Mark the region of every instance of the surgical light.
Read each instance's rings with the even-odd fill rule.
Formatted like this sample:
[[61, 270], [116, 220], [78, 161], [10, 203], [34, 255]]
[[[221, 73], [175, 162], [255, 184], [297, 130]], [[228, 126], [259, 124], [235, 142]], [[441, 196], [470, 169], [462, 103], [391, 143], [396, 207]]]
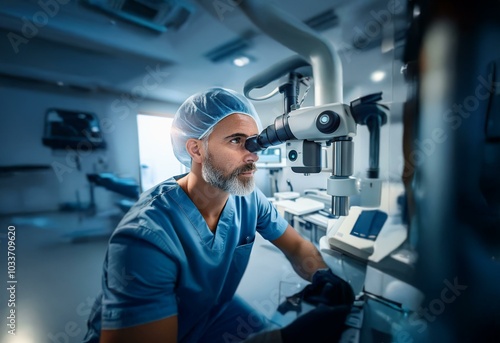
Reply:
[[250, 58], [246, 56], [238, 56], [233, 59], [233, 63], [235, 66], [242, 67], [250, 63]]
[[370, 77], [373, 82], [378, 82], [382, 81], [385, 77], [386, 75], [384, 71], [374, 71], [371, 75]]

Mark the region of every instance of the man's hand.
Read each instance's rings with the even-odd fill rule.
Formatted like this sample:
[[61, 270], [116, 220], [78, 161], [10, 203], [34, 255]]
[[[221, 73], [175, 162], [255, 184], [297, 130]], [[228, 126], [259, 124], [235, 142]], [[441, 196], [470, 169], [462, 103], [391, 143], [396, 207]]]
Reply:
[[346, 305], [352, 305], [355, 298], [352, 288], [348, 283], [339, 277], [332, 273], [331, 269], [323, 269], [317, 271], [313, 276], [312, 283], [305, 287], [303, 291], [303, 301], [307, 302], [313, 305], [325, 304], [329, 306]]
[[345, 305], [332, 307], [321, 304], [313, 310], [304, 314], [287, 326], [281, 329], [281, 339], [282, 343], [305, 343], [309, 342], [320, 343], [324, 342], [329, 343], [338, 342], [345, 328], [345, 320], [350, 311], [351, 306]]

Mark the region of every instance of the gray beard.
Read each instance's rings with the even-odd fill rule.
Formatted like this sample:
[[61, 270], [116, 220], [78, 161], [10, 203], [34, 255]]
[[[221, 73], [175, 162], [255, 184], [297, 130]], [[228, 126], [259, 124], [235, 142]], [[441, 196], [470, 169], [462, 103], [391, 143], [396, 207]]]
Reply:
[[238, 177], [240, 173], [251, 170], [255, 170], [254, 164], [249, 164], [241, 168], [237, 168], [229, 176], [224, 176], [222, 172], [213, 165], [210, 154], [209, 153], [202, 166], [202, 176], [205, 181], [212, 186], [222, 190], [233, 195], [240, 196], [244, 196], [249, 194], [254, 190], [255, 182], [253, 177], [246, 180], [240, 180]]

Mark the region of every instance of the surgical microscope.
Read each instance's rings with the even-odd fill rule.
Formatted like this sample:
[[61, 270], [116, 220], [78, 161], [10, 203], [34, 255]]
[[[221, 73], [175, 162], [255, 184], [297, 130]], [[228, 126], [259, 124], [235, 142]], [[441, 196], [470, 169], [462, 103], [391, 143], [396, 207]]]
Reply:
[[[320, 251], [334, 273], [348, 279], [356, 293], [375, 297], [384, 304], [374, 311], [384, 311], [393, 304], [399, 304], [406, 310], [416, 311], [424, 295], [412, 285], [411, 275], [406, 275], [413, 262], [405, 249], [400, 249], [407, 237], [406, 226], [389, 221], [386, 213], [377, 209], [381, 203], [382, 181], [379, 177], [379, 152], [380, 130], [387, 121], [388, 106], [380, 103], [383, 94], [377, 93], [356, 99], [349, 104], [335, 103], [301, 108], [299, 98], [300, 86], [307, 83], [310, 73], [310, 65], [302, 57], [292, 57], [276, 64], [247, 81], [244, 88], [244, 95], [253, 100], [265, 100], [279, 93], [283, 95], [284, 113], [276, 118], [273, 123], [256, 135], [247, 138], [245, 146], [249, 151], [257, 152], [276, 145], [285, 143], [287, 162], [292, 171], [306, 175], [322, 171], [321, 148], [332, 145], [332, 174], [327, 181], [327, 192], [332, 198], [330, 211], [334, 219], [329, 221], [328, 230], [334, 232], [320, 239]], [[353, 138], [356, 134], [357, 125], [366, 125], [369, 132], [369, 166], [366, 172], [366, 177], [359, 180], [352, 176], [354, 147]], [[279, 86], [267, 95], [256, 97], [251, 95], [252, 90], [264, 87], [279, 77]], [[350, 206], [349, 197], [360, 194], [360, 206]], [[406, 316], [403, 311], [390, 309], [389, 313], [395, 318]], [[362, 310], [353, 314], [355, 322], [362, 322]], [[346, 335], [360, 335], [360, 327], [351, 329]], [[377, 237], [378, 241], [377, 249], [373, 248]], [[369, 220], [363, 219], [364, 213]]]
[[[268, 126], [258, 134], [247, 138], [245, 147], [250, 151], [257, 152], [276, 145], [285, 143], [287, 162], [293, 172], [306, 174], [318, 173], [322, 171], [321, 148], [332, 145], [332, 174], [327, 181], [327, 192], [332, 198], [330, 211], [334, 218], [329, 225], [329, 231], [333, 226], [337, 231], [322, 238], [320, 248], [325, 259], [334, 250], [339, 251], [329, 265], [334, 272], [348, 279], [356, 293], [360, 292], [372, 294], [389, 303], [392, 301], [400, 303], [406, 308], [415, 310], [422, 298], [421, 293], [407, 282], [404, 275], [393, 275], [378, 267], [386, 267], [388, 259], [390, 266], [394, 266], [393, 259], [404, 259], [405, 255], [395, 250], [407, 239], [406, 228], [402, 225], [393, 225], [387, 218], [387, 214], [377, 209], [380, 205], [382, 188], [382, 181], [379, 177], [379, 152], [380, 130], [387, 121], [388, 106], [380, 103], [383, 94], [377, 93], [356, 99], [349, 104], [335, 103], [301, 108], [299, 98], [300, 86], [307, 83], [310, 73], [310, 65], [302, 57], [292, 57], [276, 64], [247, 81], [244, 88], [244, 95], [256, 101], [267, 99], [279, 93], [283, 95], [284, 113], [274, 119], [274, 123]], [[353, 157], [354, 147], [353, 138], [356, 134], [357, 125], [366, 125], [369, 132], [369, 166], [366, 172], [366, 177], [358, 180], [353, 175]], [[264, 88], [278, 77], [280, 85], [267, 95], [256, 97], [250, 93], [256, 88]], [[349, 197], [359, 194], [360, 206], [350, 206]], [[380, 233], [377, 255], [373, 243]], [[405, 260], [400, 268], [403, 274], [407, 271]], [[365, 237], [352, 234], [356, 231], [364, 231]], [[365, 213], [369, 217], [369, 221], [361, 219]], [[377, 257], [368, 263], [368, 258], [373, 255]], [[387, 257], [392, 252], [394, 256]]]
[[[241, 9], [264, 33], [299, 54], [274, 65], [248, 80], [244, 87], [244, 95], [253, 100], [265, 100], [279, 93], [283, 95], [283, 114], [276, 117], [274, 122], [257, 135], [248, 138], [245, 146], [249, 151], [256, 152], [278, 144], [285, 144], [287, 163], [293, 172], [307, 175], [322, 172], [322, 148], [331, 147], [331, 174], [327, 180], [326, 192], [331, 198], [330, 212], [333, 218], [328, 221], [327, 235], [321, 238], [319, 249], [326, 262], [333, 272], [349, 282], [364, 304], [351, 314], [349, 334], [348, 342], [375, 342], [374, 331], [381, 332], [388, 341], [394, 337], [394, 327], [406, 325], [408, 310], [416, 311], [422, 299], [422, 294], [407, 277], [411, 278], [413, 261], [401, 247], [407, 237], [406, 226], [391, 222], [385, 218], [371, 218], [379, 222], [379, 232], [364, 232], [368, 237], [353, 237], [354, 228], [365, 208], [375, 209], [381, 205], [382, 182], [379, 177], [379, 151], [380, 129], [387, 121], [388, 107], [381, 103], [382, 93], [377, 93], [361, 97], [347, 104], [343, 103], [341, 62], [334, 48], [319, 35], [271, 5], [257, 0], [250, 0], [241, 3]], [[354, 143], [358, 125], [366, 125], [369, 132], [369, 167], [365, 177], [359, 180], [353, 177]], [[312, 76], [314, 83], [314, 106], [301, 108], [302, 101], [298, 100], [300, 88]], [[255, 97], [252, 90], [266, 87], [276, 79], [280, 85], [267, 95]], [[360, 207], [350, 205], [350, 197], [359, 195]], [[378, 255], [376, 260], [370, 261], [371, 255]], [[371, 227], [364, 222], [360, 227]], [[379, 236], [375, 241], [370, 235]], [[366, 212], [379, 213], [375, 210]]]
[[[301, 108], [298, 99], [301, 84], [305, 84], [304, 79], [311, 76], [308, 69], [309, 63], [300, 57], [292, 57], [270, 67], [246, 82], [244, 89], [244, 95], [253, 100], [266, 100], [279, 92], [284, 96], [284, 114], [275, 118], [274, 123], [265, 128], [260, 134], [249, 137], [246, 142], [246, 147], [249, 151], [257, 152], [272, 146], [285, 143], [287, 162], [293, 172], [306, 174], [322, 172], [322, 147], [332, 146], [332, 174], [327, 181], [327, 194], [332, 195], [331, 214], [336, 217], [349, 215], [349, 197], [360, 193], [363, 206], [376, 208], [380, 203], [381, 181], [379, 177], [379, 151], [380, 129], [387, 121], [388, 106], [378, 103], [382, 98], [381, 93], [372, 94], [355, 100], [349, 104], [335, 103]], [[356, 134], [357, 125], [367, 125], [370, 135], [370, 147], [369, 166], [366, 179], [358, 180], [352, 176], [354, 147], [353, 138]], [[258, 98], [252, 96], [250, 92], [255, 88], [263, 88], [277, 77], [281, 77], [279, 86], [269, 94]]]

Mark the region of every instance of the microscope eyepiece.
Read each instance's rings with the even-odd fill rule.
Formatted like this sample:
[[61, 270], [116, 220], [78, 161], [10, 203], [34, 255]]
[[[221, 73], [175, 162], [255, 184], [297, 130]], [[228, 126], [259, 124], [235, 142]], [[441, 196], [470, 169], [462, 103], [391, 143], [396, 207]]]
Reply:
[[257, 135], [251, 136], [246, 139], [245, 146], [246, 149], [251, 152], [256, 152], [264, 150], [270, 146], [277, 145], [283, 143], [288, 140], [292, 139], [296, 139], [289, 129], [287, 117], [286, 115], [282, 115], [276, 119], [274, 124], [270, 125], [259, 134]]
[[254, 135], [248, 137], [245, 142], [245, 149], [251, 152], [257, 152], [265, 149], [263, 148], [261, 148], [257, 141], [258, 141], [258, 135]]
[[270, 125], [259, 134], [257, 135], [251, 136], [246, 139], [245, 146], [246, 149], [251, 152], [256, 152], [264, 150], [270, 146], [279, 144], [282, 142], [268, 137], [277, 137], [274, 133], [274, 125]]

